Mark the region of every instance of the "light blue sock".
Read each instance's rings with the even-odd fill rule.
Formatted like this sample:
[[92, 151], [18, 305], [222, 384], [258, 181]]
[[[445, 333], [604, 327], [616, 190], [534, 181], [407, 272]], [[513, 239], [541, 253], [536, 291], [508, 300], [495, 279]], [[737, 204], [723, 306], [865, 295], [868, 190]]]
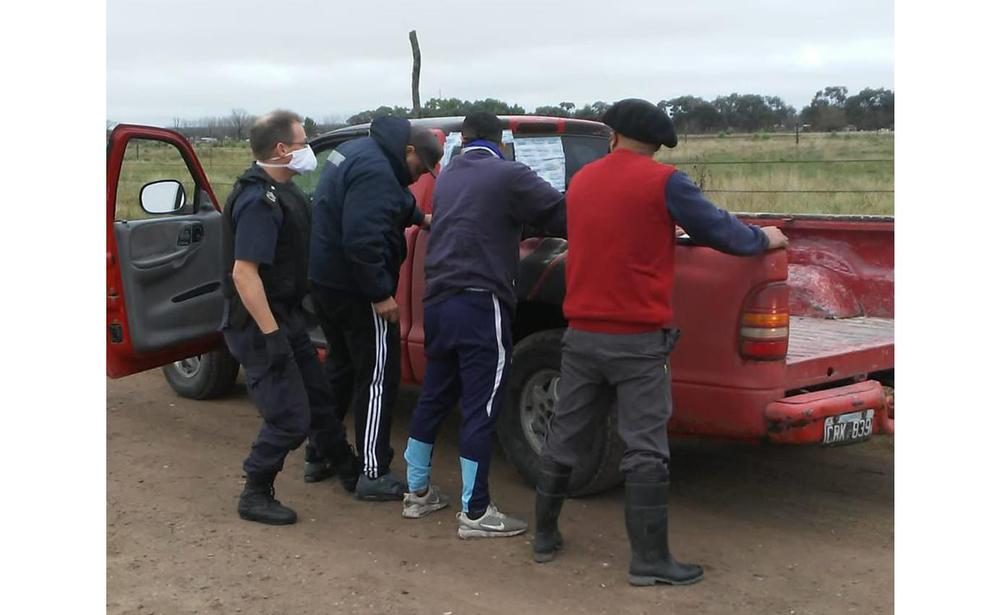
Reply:
[[404, 458], [407, 463], [407, 478], [408, 488], [411, 493], [416, 493], [428, 487], [431, 468], [431, 457], [433, 444], [424, 443], [411, 437], [408, 440], [407, 447], [404, 454]]
[[472, 496], [478, 470], [478, 462], [473, 461], [460, 456], [460, 463], [463, 483], [462, 498], [462, 512], [469, 513], [469, 503]]

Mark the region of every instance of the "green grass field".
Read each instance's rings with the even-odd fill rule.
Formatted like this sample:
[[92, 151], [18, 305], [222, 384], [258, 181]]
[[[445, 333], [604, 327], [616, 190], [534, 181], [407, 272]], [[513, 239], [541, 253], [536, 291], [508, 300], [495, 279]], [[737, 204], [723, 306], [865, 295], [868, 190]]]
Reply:
[[[131, 220], [153, 217], [143, 212], [139, 204], [139, 192], [146, 183], [160, 179], [177, 179], [183, 183], [188, 203], [193, 199], [193, 181], [178, 150], [173, 146], [149, 140], [131, 140], [127, 146], [117, 191], [116, 204], [116, 218]], [[213, 190], [221, 205], [228, 195], [236, 178], [244, 171], [253, 159], [247, 144], [208, 145], [196, 144], [195, 151], [207, 175]]]
[[[800, 143], [796, 145], [794, 135], [787, 134], [698, 137], [683, 138], [675, 149], [661, 149], [658, 160], [673, 163], [693, 178], [716, 204], [730, 211], [894, 215], [894, 196], [892, 192], [867, 193], [859, 192], [825, 193], [763, 193], [713, 192], [719, 190], [893, 191], [894, 185], [894, 136], [890, 134], [858, 133], [800, 133]], [[843, 163], [836, 160], [889, 160], [885, 162]], [[758, 164], [762, 161], [783, 161], [775, 164]], [[725, 162], [740, 162], [740, 164], [717, 164]]]
[[[657, 156], [659, 160], [676, 164], [702, 186], [712, 201], [733, 212], [828, 213], [894, 215], [894, 193], [765, 193], [715, 192], [719, 190], [753, 190], [892, 191], [894, 181], [894, 138], [892, 134], [855, 133], [823, 134], [803, 133], [797, 146], [793, 135], [775, 134], [682, 137], [676, 149], [662, 149]], [[193, 183], [177, 150], [171, 146], [149, 141], [131, 142], [127, 150], [118, 189], [118, 219], [136, 219], [148, 217], [138, 205], [139, 190], [146, 183], [157, 179], [176, 178], [184, 183], [189, 203], [192, 198]], [[253, 160], [247, 144], [199, 145], [195, 149], [221, 204], [227, 197], [236, 178]], [[886, 160], [891, 162], [840, 163], [832, 160]], [[762, 161], [783, 161], [776, 164], [758, 164]], [[741, 164], [718, 164], [737, 161]]]

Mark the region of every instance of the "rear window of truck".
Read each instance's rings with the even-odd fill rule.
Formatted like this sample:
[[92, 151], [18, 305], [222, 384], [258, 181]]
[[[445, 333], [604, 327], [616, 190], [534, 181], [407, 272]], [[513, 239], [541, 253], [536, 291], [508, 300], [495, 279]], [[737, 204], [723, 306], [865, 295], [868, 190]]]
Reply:
[[[565, 191], [570, 180], [583, 166], [608, 154], [607, 138], [581, 135], [536, 135], [514, 138], [509, 131], [504, 131], [502, 149], [506, 157], [523, 163], [531, 168], [560, 191]], [[314, 192], [327, 159], [333, 150], [332, 148], [316, 152], [318, 163], [316, 170], [296, 176], [293, 180], [310, 198]], [[442, 170], [452, 157], [461, 152], [461, 133], [450, 133], [446, 140], [441, 164]]]
[[[565, 191], [570, 180], [581, 167], [608, 154], [608, 143], [606, 138], [580, 135], [535, 135], [523, 137], [510, 135], [509, 131], [505, 131], [502, 149], [506, 157], [525, 164], [560, 191]], [[461, 138], [459, 133], [451, 133], [446, 140], [442, 168], [461, 151]]]

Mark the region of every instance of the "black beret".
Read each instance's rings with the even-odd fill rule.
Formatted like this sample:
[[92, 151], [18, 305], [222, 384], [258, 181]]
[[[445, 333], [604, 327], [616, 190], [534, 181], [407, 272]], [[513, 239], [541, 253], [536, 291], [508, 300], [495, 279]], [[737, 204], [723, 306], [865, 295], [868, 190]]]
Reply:
[[645, 143], [656, 144], [662, 144], [672, 148], [676, 146], [678, 141], [673, 124], [668, 115], [649, 102], [641, 99], [630, 98], [621, 100], [615, 103], [605, 112], [602, 121], [615, 131], [625, 136]]

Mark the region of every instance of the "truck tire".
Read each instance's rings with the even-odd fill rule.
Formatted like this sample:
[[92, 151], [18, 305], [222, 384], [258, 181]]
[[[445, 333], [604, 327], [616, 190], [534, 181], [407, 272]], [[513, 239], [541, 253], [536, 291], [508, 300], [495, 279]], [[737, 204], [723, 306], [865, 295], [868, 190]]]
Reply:
[[[564, 329], [541, 331], [527, 336], [515, 345], [511, 365], [504, 408], [498, 420], [498, 436], [504, 453], [528, 484], [535, 486], [539, 470], [541, 447], [549, 419], [555, 403], [561, 356], [561, 341]], [[619, 484], [622, 479], [618, 466], [624, 451], [624, 446], [617, 432], [616, 411], [602, 411], [603, 416], [595, 425], [590, 451], [573, 470], [570, 481], [570, 494], [576, 496], [598, 493]], [[608, 410], [613, 410], [613, 399], [609, 398], [600, 403]]]
[[173, 390], [181, 397], [202, 400], [224, 396], [232, 390], [239, 368], [238, 362], [225, 350], [218, 350], [172, 363], [162, 368], [165, 378]]

